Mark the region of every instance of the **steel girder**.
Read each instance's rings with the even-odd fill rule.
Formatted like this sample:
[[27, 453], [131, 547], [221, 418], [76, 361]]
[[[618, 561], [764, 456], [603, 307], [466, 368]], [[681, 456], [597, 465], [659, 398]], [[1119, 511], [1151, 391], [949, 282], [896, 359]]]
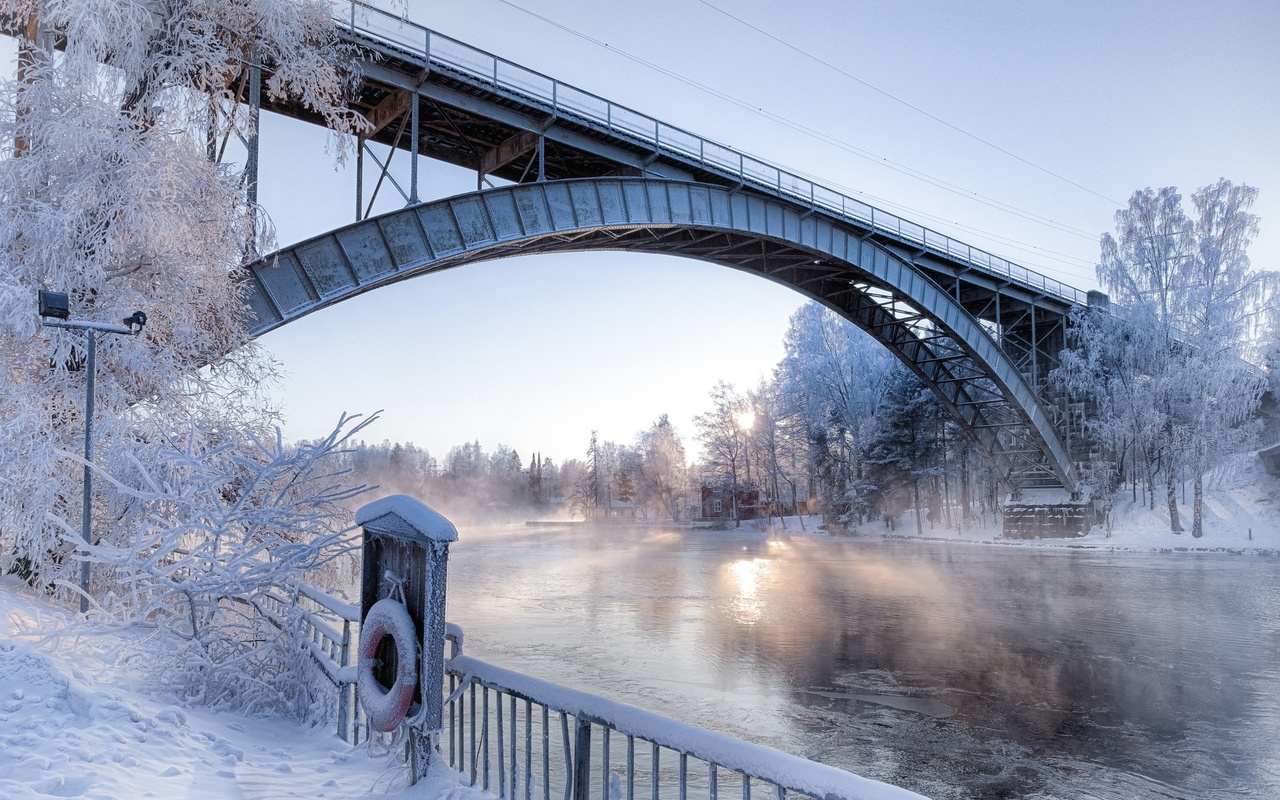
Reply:
[[872, 335], [926, 382], [952, 414], [991, 457], [999, 472], [1013, 487], [1077, 486], [1073, 465], [1045, 405], [983, 327], [953, 297], [909, 263], [838, 220], [763, 195], [693, 182], [614, 177], [512, 185], [423, 203], [331, 231], [248, 265], [241, 276], [249, 311], [248, 328], [254, 337], [356, 294], [443, 269], [510, 256], [572, 251], [611, 250], [682, 255], [761, 275], [824, 304]]

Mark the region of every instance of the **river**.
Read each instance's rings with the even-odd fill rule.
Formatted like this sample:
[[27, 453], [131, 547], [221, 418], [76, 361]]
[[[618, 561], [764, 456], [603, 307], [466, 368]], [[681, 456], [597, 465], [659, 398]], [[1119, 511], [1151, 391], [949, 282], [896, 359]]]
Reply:
[[462, 526], [450, 560], [448, 617], [465, 628], [468, 653], [502, 666], [579, 688], [908, 788], [935, 798], [1196, 798], [1280, 798], [1280, 558], [1254, 555], [1110, 552], [824, 536], [583, 526], [490, 528]]

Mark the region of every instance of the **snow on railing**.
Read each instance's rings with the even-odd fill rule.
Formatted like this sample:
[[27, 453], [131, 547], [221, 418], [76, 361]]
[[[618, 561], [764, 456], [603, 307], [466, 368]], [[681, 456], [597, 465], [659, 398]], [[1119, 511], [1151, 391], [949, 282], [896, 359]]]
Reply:
[[[445, 665], [448, 695], [439, 745], [450, 766], [479, 787], [508, 800], [635, 800], [639, 797], [688, 799], [691, 791], [710, 800], [732, 796], [748, 800], [762, 792], [774, 800], [786, 800], [788, 793], [828, 800], [922, 800], [918, 794], [607, 699], [494, 666], [463, 654], [463, 630], [449, 623], [445, 637], [450, 646]], [[272, 594], [263, 612], [281, 627], [290, 616], [300, 619], [312, 659], [327, 679], [339, 688], [338, 735], [353, 744], [368, 738], [369, 731], [356, 702], [354, 636], [358, 636], [359, 608], [300, 583], [293, 602]], [[618, 739], [619, 754], [610, 752]]]
[[273, 593], [266, 596], [262, 604], [262, 610], [267, 619], [282, 630], [292, 618], [300, 628], [300, 634], [312, 662], [336, 691], [335, 725], [338, 735], [345, 741], [355, 744], [368, 737], [367, 727], [357, 700], [356, 685], [356, 639], [360, 616], [358, 606], [339, 600], [310, 585], [300, 583], [290, 587], [294, 591], [292, 601]]
[[716, 800], [721, 793], [749, 800], [763, 790], [767, 797], [783, 800], [791, 793], [827, 800], [920, 800], [921, 795], [893, 786], [574, 689], [567, 688], [485, 663], [461, 653], [461, 636], [451, 633], [452, 655], [445, 664], [449, 691], [440, 746], [450, 765], [476, 786], [510, 800], [591, 800], [627, 800], [696, 795]]
[[450, 72], [485, 86], [487, 90], [545, 110], [555, 119], [565, 119], [607, 135], [625, 139], [650, 151], [762, 191], [869, 227], [910, 246], [1002, 276], [1013, 283], [1079, 305], [1087, 304], [1087, 292], [915, 223], [732, 148], [701, 137], [433, 31], [403, 17], [356, 0], [331, 0], [335, 22], [352, 34], [396, 50], [422, 62], [425, 68]]

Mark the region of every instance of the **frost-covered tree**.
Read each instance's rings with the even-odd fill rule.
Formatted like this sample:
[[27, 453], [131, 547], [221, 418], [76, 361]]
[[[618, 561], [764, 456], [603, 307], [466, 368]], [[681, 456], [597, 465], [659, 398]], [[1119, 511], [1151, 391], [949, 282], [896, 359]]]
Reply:
[[671, 520], [678, 520], [687, 482], [686, 455], [682, 440], [665, 413], [649, 429], [638, 434], [635, 449], [638, 454], [636, 474], [638, 496], [642, 502], [660, 508]]
[[[1139, 484], [1143, 486], [1149, 502], [1154, 508], [1156, 479], [1161, 464], [1168, 461], [1167, 416], [1163, 394], [1167, 387], [1167, 364], [1159, 355], [1169, 343], [1157, 321], [1141, 310], [1119, 317], [1092, 308], [1075, 310], [1069, 328], [1068, 348], [1062, 352], [1054, 377], [1071, 397], [1084, 398], [1090, 408], [1085, 420], [1085, 431], [1094, 449], [1105, 457], [1090, 462], [1083, 475], [1091, 490], [1105, 494], [1128, 479], [1136, 502]], [[1134, 324], [1133, 319], [1148, 316], [1147, 324]]]
[[1258, 228], [1258, 218], [1249, 212], [1258, 190], [1221, 180], [1192, 194], [1193, 218], [1184, 211], [1181, 195], [1173, 187], [1135, 192], [1126, 208], [1116, 212], [1116, 236], [1103, 234], [1098, 278], [1121, 307], [1115, 316], [1091, 312], [1076, 313], [1072, 349], [1065, 354], [1058, 375], [1071, 393], [1086, 398], [1095, 408], [1089, 427], [1097, 443], [1107, 450], [1119, 474], [1127, 454], [1135, 481], [1140, 470], [1154, 504], [1156, 477], [1162, 477], [1172, 532], [1183, 531], [1176, 500], [1176, 484], [1189, 471], [1194, 487], [1192, 535], [1202, 536], [1203, 479], [1214, 460], [1247, 442], [1266, 375], [1246, 360], [1259, 357], [1260, 336], [1276, 307], [1277, 278], [1274, 273], [1253, 270], [1246, 251]]
[[[252, 452], [252, 439], [268, 440], [274, 416], [259, 388], [275, 368], [247, 343], [235, 275], [245, 253], [264, 246], [260, 212], [248, 202], [241, 170], [219, 159], [210, 143], [249, 133], [250, 121], [239, 105], [250, 61], [264, 65], [266, 94], [297, 99], [342, 132], [360, 123], [342, 101], [350, 74], [323, 0], [135, 0], [0, 0], [0, 20], [21, 35], [18, 74], [0, 83], [0, 365], [0, 568], [26, 560], [35, 581], [47, 585], [75, 572], [77, 540], [63, 520], [78, 518], [80, 479], [75, 454], [83, 432], [83, 339], [76, 332], [41, 329], [33, 309], [38, 288], [68, 292], [75, 317], [115, 323], [137, 308], [149, 313], [142, 337], [100, 337], [97, 383], [97, 468], [118, 475], [132, 462], [154, 463], [160, 450], [187, 441], [195, 453], [229, 446]], [[137, 505], [116, 502], [114, 485], [103, 480], [94, 506], [99, 525], [111, 531], [140, 531], [145, 521], [132, 513]], [[107, 518], [103, 511], [115, 503], [126, 513]]]
[[814, 464], [825, 486], [825, 495], [837, 502], [836, 514], [865, 512], [868, 487], [865, 481], [863, 461], [868, 431], [885, 390], [887, 377], [895, 361], [885, 348], [855, 326], [817, 303], [808, 303], [793, 314], [784, 341], [785, 355], [775, 376], [780, 385], [780, 411], [786, 417], [799, 416], [807, 426]]
[[306, 713], [307, 697], [295, 675], [307, 643], [295, 640], [288, 618], [299, 575], [311, 577], [354, 549], [358, 539], [348, 506], [366, 487], [352, 485], [340, 455], [351, 438], [374, 419], [344, 418], [327, 438], [289, 448], [277, 437], [244, 448], [235, 442], [208, 449], [195, 431], [176, 447], [165, 446], [151, 452], [154, 460], [144, 463], [132, 458], [128, 468], [113, 476], [115, 503], [137, 506], [138, 527], [109, 529], [87, 553], [109, 579], [94, 603], [119, 620], [156, 631], [139, 663], [156, 683], [186, 699], [259, 711]]
[[945, 454], [945, 412], [933, 394], [914, 373], [899, 365], [890, 372], [882, 401], [868, 437], [866, 460], [868, 475], [877, 505], [889, 515], [896, 515], [909, 506], [914, 508], [917, 533], [923, 533], [922, 512], [926, 505], [933, 506], [936, 493], [932, 480], [943, 473]]
[[756, 485], [763, 488], [771, 501], [765, 508], [770, 515], [777, 508], [780, 521], [785, 529], [785, 507], [794, 512], [796, 476], [788, 467], [794, 463], [788, 456], [789, 440], [787, 436], [777, 382], [762, 381], [756, 389], [749, 393], [749, 404], [753, 413], [752, 427], [748, 430], [748, 445], [755, 465]]
[[1257, 197], [1257, 189], [1221, 180], [1192, 194], [1196, 217], [1193, 231], [1194, 251], [1192, 255], [1184, 323], [1191, 345], [1187, 350], [1185, 372], [1191, 377], [1180, 399], [1180, 416], [1191, 421], [1188, 457], [1194, 488], [1192, 535], [1199, 538], [1202, 534], [1204, 474], [1214, 460], [1237, 450], [1256, 433], [1255, 413], [1267, 379], [1248, 359], [1258, 360], [1261, 324], [1277, 305], [1280, 274], [1252, 269], [1246, 250], [1259, 229], [1259, 218], [1249, 211]]
[[759, 403], [766, 416], [762, 430], [766, 431], [771, 463], [778, 486], [775, 492], [775, 500], [782, 504], [791, 514], [800, 514], [800, 526], [804, 528], [804, 519], [798, 504], [803, 492], [807, 509], [811, 500], [815, 474], [813, 463], [814, 444], [810, 436], [810, 427], [802, 406], [795, 402], [796, 398], [785, 390], [776, 370], [773, 380], [761, 389]]
[[712, 410], [696, 417], [694, 421], [699, 430], [698, 438], [703, 446], [703, 467], [730, 484], [733, 501], [733, 513], [735, 520], [740, 522], [738, 503], [739, 490], [746, 476], [747, 450], [748, 446], [746, 416], [750, 408], [748, 400], [730, 384], [721, 381], [711, 390]]

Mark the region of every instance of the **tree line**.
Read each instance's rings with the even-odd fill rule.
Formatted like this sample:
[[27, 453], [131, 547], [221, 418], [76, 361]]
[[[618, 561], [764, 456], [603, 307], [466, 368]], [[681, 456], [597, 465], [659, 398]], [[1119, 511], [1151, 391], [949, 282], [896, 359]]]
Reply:
[[627, 443], [602, 440], [593, 430], [582, 455], [558, 462], [539, 453], [525, 459], [505, 444], [487, 452], [478, 440], [451, 447], [442, 460], [411, 443], [354, 443], [345, 457], [352, 472], [363, 481], [419, 497], [448, 514], [463, 516], [560, 513], [583, 519], [691, 520], [708, 514], [701, 501], [706, 493], [722, 498], [725, 519], [821, 514], [830, 522], [855, 524], [883, 516], [891, 525], [904, 510], [915, 509], [916, 528], [990, 515], [998, 502], [997, 482], [981, 457], [919, 379], [866, 334], [814, 302], [794, 313], [785, 338], [785, 355], [770, 379], [745, 392], [723, 382], [710, 391], [710, 409], [695, 419], [695, 435], [703, 456], [690, 461], [682, 435], [665, 414]]
[[689, 513], [685, 506], [687, 466], [683, 442], [665, 414], [627, 445], [601, 440], [593, 430], [583, 458], [569, 458], [559, 462], [540, 453], [532, 453], [526, 462], [515, 449], [500, 443], [490, 452], [477, 440], [451, 447], [441, 461], [413, 443], [351, 443], [341, 457], [344, 468], [361, 480], [385, 490], [414, 495], [450, 516], [506, 518], [523, 515], [546, 516], [565, 514], [586, 519], [605, 519], [612, 509], [638, 519], [688, 519]]

